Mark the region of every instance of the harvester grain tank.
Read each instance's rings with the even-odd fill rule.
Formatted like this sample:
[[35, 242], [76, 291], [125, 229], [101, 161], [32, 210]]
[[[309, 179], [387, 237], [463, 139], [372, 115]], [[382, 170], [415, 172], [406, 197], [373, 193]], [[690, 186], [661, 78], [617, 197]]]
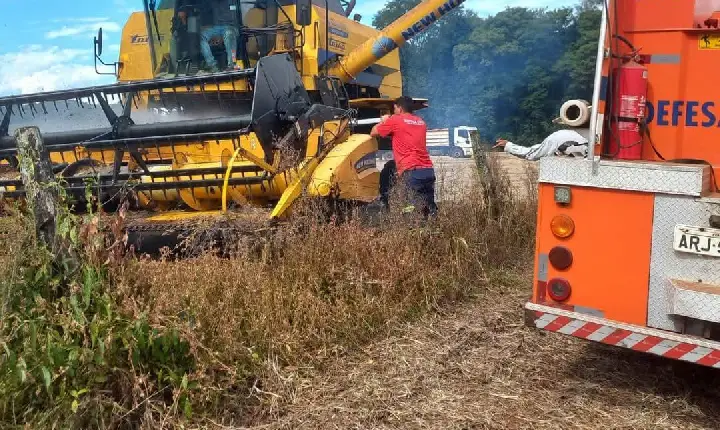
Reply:
[[[357, 121], [377, 117], [391, 108], [393, 98], [400, 95], [401, 85], [397, 47], [421, 30], [417, 23], [430, 24], [462, 3], [458, 0], [426, 0], [380, 33], [346, 17], [339, 2], [327, 1], [328, 10], [309, 0], [289, 2], [263, 1], [252, 3], [230, 1], [236, 24], [227, 28], [237, 32], [236, 61], [223, 71], [211, 72], [201, 44], [206, 40], [217, 63], [223, 66], [224, 38], [202, 38], [202, 30], [213, 25], [205, 2], [144, 1], [144, 12], [133, 14], [123, 30], [120, 58], [114, 65], [117, 84], [0, 98], [0, 157], [5, 160], [0, 188], [6, 198], [21, 198], [24, 193], [17, 171], [16, 144], [11, 129], [24, 124], [38, 123], [55, 168], [67, 191], [81, 201], [90, 186], [108, 208], [123, 193], [136, 197], [134, 209], [164, 212], [143, 220], [150, 223], [223, 213], [230, 204], [268, 207], [272, 219], [284, 217], [300, 194], [362, 206], [378, 196], [379, 174], [373, 163], [379, 142], [365, 133], [373, 121]], [[39, 117], [89, 111], [100, 111], [107, 125], [82, 126], [82, 121], [71, 120], [54, 129]], [[96, 59], [102, 55], [102, 30], [95, 41]], [[426, 105], [426, 100], [416, 99], [419, 109]], [[174, 208], [197, 213], [166, 212]]]

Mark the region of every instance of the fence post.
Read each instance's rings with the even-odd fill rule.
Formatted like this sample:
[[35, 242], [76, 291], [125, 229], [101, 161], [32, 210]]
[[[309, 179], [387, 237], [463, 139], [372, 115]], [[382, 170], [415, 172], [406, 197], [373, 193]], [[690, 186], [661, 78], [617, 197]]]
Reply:
[[59, 196], [56, 177], [53, 173], [49, 153], [45, 147], [40, 131], [36, 126], [19, 128], [15, 132], [18, 152], [19, 168], [26, 195], [27, 204], [33, 216], [38, 240], [45, 244], [54, 253], [58, 251], [58, 242], [56, 234], [56, 222], [60, 207]]

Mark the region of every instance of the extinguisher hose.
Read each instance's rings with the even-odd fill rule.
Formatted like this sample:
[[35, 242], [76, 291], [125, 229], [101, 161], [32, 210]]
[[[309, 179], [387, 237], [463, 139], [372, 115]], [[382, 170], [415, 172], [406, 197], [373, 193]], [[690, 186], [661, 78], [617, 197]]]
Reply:
[[712, 164], [706, 160], [702, 159], [695, 159], [687, 158], [673, 159], [667, 160], [659, 151], [656, 147], [651, 137], [649, 128], [644, 124], [642, 124], [642, 128], [643, 132], [647, 137], [652, 149], [656, 155], [660, 160], [672, 163], [691, 164], [699, 164], [706, 165], [710, 167], [710, 172], [712, 183], [714, 187], [714, 192], [720, 192], [720, 187], [718, 187], [718, 183], [717, 178], [715, 174], [714, 168]]
[[637, 55], [639, 51], [628, 39], [623, 36], [619, 34], [613, 34], [612, 37], [621, 41], [629, 47], [632, 53], [626, 55], [622, 55], [612, 54], [613, 58], [626, 59], [632, 59]]

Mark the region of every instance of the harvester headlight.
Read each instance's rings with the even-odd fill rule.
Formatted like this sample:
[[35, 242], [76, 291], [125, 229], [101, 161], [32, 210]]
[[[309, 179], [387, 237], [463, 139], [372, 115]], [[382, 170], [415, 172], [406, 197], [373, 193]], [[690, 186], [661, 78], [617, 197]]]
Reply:
[[317, 187], [317, 191], [318, 195], [325, 197], [329, 195], [331, 190], [329, 185], [325, 182], [321, 182]]

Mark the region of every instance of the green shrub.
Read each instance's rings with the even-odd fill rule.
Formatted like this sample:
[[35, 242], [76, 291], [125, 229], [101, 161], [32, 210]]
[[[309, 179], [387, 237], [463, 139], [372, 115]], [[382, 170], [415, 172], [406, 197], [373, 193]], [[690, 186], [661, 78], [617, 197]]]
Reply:
[[16, 233], [7, 242], [4, 276], [0, 279], [2, 308], [0, 318], [0, 419], [7, 425], [98, 427], [133, 419], [133, 415], [142, 414], [150, 402], [146, 399], [177, 404], [187, 413], [191, 411], [188, 393], [188, 378], [194, 367], [189, 345], [176, 330], [151, 326], [144, 315], [129, 315], [122, 312], [112, 287], [114, 266], [123, 263], [113, 259], [114, 240], [102, 233], [100, 218], [92, 214], [80, 219], [64, 211], [57, 219], [57, 237], [73, 261], [61, 260], [38, 242], [28, 217], [21, 215], [14, 216]]

